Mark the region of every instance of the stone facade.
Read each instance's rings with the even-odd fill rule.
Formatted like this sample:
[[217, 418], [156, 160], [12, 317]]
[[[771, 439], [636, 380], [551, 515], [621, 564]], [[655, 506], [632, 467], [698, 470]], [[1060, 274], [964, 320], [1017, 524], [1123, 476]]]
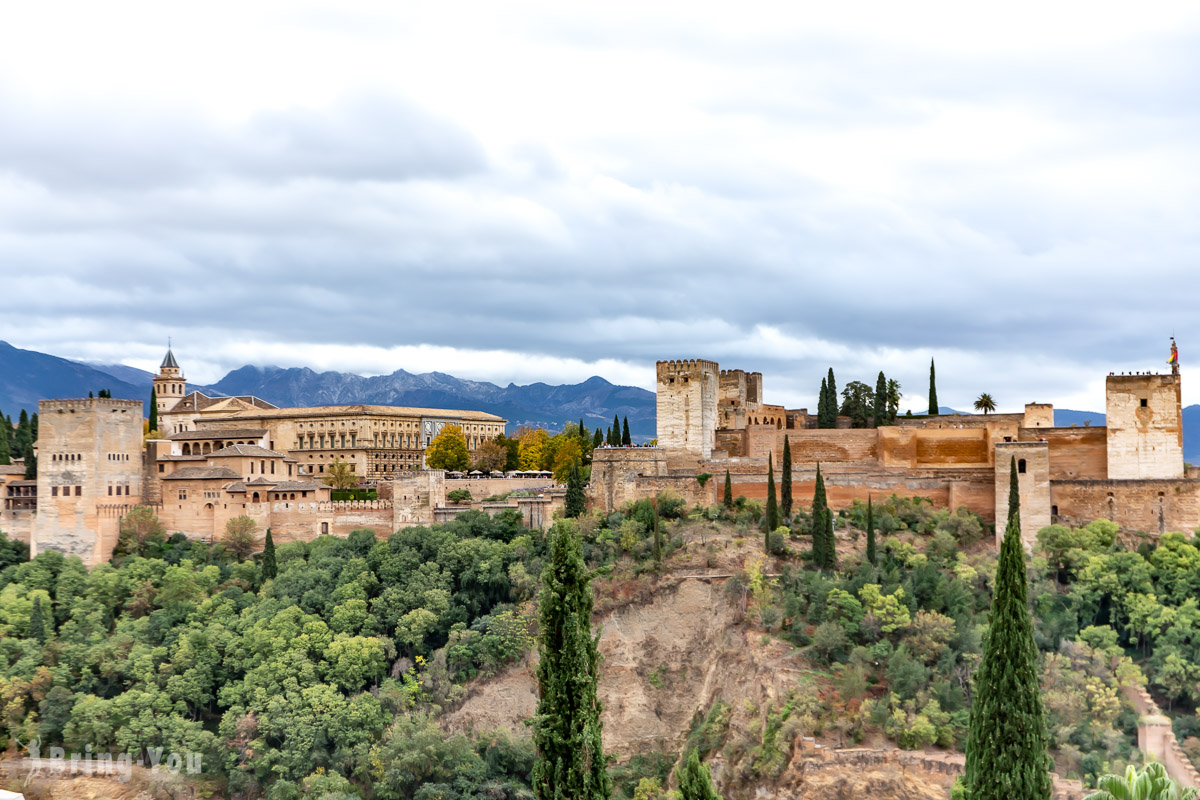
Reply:
[[1181, 377], [1177, 375], [1155, 375], [1117, 376], [1109, 375], [1106, 382], [1106, 408], [1108, 477], [1114, 479], [1158, 479], [1183, 478], [1181, 390]]
[[[1041, 441], [1001, 443], [996, 445], [995, 481], [995, 507], [994, 520], [1007, 520], [1012, 471], [1014, 464], [1017, 470], [1021, 533], [1027, 548], [1032, 549], [1038, 531], [1051, 523], [1051, 506], [1049, 448], [1047, 443]], [[1004, 525], [996, 524], [996, 542], [998, 547], [1005, 533]]]
[[701, 360], [657, 361], [657, 395], [658, 443], [660, 447], [681, 450], [700, 458], [709, 458], [715, 447], [716, 437], [719, 371], [716, 362]]

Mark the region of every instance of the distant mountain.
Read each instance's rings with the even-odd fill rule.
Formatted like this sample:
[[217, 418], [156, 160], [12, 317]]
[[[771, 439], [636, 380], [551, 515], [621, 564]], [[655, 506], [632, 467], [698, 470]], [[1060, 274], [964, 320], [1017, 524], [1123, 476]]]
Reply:
[[615, 385], [597, 376], [578, 384], [554, 386], [542, 383], [501, 387], [493, 383], [465, 380], [440, 372], [413, 374], [402, 369], [385, 376], [366, 377], [340, 372], [318, 373], [310, 369], [246, 366], [233, 371], [211, 387], [216, 392], [228, 395], [253, 395], [279, 406], [335, 405], [359, 403], [456, 409], [476, 409], [508, 418], [510, 432], [520, 425], [544, 426], [549, 430], [560, 430], [566, 422], [582, 420], [591, 429], [610, 426], [613, 416], [628, 417], [632, 436], [642, 440], [656, 436], [656, 395], [641, 388]]
[[43, 353], [15, 348], [6, 342], [0, 341], [0, 407], [5, 415], [11, 415], [15, 420], [22, 408], [32, 413], [37, 411], [39, 400], [48, 399], [86, 397], [90, 391], [95, 393], [103, 389], [110, 390], [114, 398], [147, 401], [148, 391], [94, 367]]
[[117, 364], [108, 365], [83, 362], [78, 362], [138, 388], [143, 391], [143, 396], [148, 398], [153, 382], [154, 374], [143, 370], [125, 365]]
[[1083, 427], [1087, 425], [1097, 427], [1106, 425], [1106, 417], [1104, 413], [1054, 408], [1054, 423], [1056, 427], [1069, 427], [1073, 426]]
[[1192, 405], [1184, 408], [1182, 412], [1183, 426], [1183, 449], [1185, 462], [1196, 465], [1200, 465], [1200, 405]]

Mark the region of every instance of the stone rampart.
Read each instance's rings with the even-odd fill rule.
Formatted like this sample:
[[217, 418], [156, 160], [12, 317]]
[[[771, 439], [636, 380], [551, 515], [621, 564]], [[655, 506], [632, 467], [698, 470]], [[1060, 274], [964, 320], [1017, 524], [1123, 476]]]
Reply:
[[1064, 428], [1021, 428], [1017, 441], [1024, 442], [1046, 441], [1049, 451], [1050, 479], [1054, 481], [1063, 480], [1105, 480], [1107, 476], [1107, 446], [1106, 427], [1068, 427]]
[[1079, 526], [1097, 519], [1107, 519], [1116, 523], [1124, 530], [1158, 534], [1169, 531], [1191, 531], [1200, 525], [1200, 480], [1182, 479], [1164, 480], [1137, 480], [1103, 481], [1081, 480], [1054, 481], [1050, 487], [1052, 514], [1062, 525]]
[[1200, 773], [1187, 757], [1174, 734], [1170, 719], [1163, 715], [1157, 705], [1143, 686], [1125, 685], [1121, 689], [1139, 713], [1138, 736], [1138, 747], [1149, 757], [1162, 763], [1170, 777], [1183, 787], [1200, 789]]

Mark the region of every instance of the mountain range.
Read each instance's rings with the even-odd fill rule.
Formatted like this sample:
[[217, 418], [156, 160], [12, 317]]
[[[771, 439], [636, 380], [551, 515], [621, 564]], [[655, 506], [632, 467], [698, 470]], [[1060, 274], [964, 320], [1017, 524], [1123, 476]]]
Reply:
[[[629, 419], [631, 437], [642, 442], [656, 436], [655, 394], [637, 387], [615, 385], [598, 376], [580, 383], [559, 385], [536, 383], [523, 386], [466, 380], [438, 372], [414, 374], [401, 369], [387, 375], [368, 377], [330, 371], [320, 373], [307, 368], [260, 367], [248, 365], [232, 371], [212, 386], [188, 385], [211, 396], [253, 395], [281, 407], [362, 403], [487, 411], [507, 418], [509, 433], [522, 425], [542, 426], [551, 431], [561, 430], [565, 422], [583, 419], [588, 428], [607, 428], [614, 415]], [[116, 398], [146, 401], [149, 397], [153, 374], [125, 365], [86, 364], [34, 351], [20, 349], [0, 340], [0, 410], [15, 418], [22, 408], [35, 412], [40, 399], [84, 396], [105, 388]], [[1184, 458], [1190, 463], [1200, 463], [1200, 404], [1183, 408]], [[1104, 413], [1055, 408], [1055, 424], [1062, 427], [1106, 424]], [[943, 406], [941, 413], [962, 413]]]

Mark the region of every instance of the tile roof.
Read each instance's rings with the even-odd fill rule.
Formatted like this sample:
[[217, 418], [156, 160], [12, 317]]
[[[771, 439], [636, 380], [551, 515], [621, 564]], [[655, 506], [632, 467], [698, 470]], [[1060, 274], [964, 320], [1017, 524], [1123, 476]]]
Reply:
[[286, 481], [275, 486], [272, 491], [281, 492], [286, 491], [290, 492], [299, 491], [312, 491], [327, 487], [323, 484], [313, 481]]
[[22, 467], [10, 465], [0, 465], [0, 475], [23, 475], [26, 470]]
[[173, 368], [178, 369], [179, 367], [171, 349], [169, 348], [160, 368]]
[[175, 441], [244, 438], [261, 438], [268, 434], [265, 428], [240, 428], [223, 430], [217, 429], [210, 429], [187, 431], [171, 435], [169, 439]]
[[284, 454], [255, 445], [242, 445], [232, 445], [206, 455], [207, 458], [230, 457], [257, 457], [284, 458]]
[[176, 480], [227, 479], [240, 477], [237, 472], [225, 467], [185, 467], [163, 477], [163, 481]]

